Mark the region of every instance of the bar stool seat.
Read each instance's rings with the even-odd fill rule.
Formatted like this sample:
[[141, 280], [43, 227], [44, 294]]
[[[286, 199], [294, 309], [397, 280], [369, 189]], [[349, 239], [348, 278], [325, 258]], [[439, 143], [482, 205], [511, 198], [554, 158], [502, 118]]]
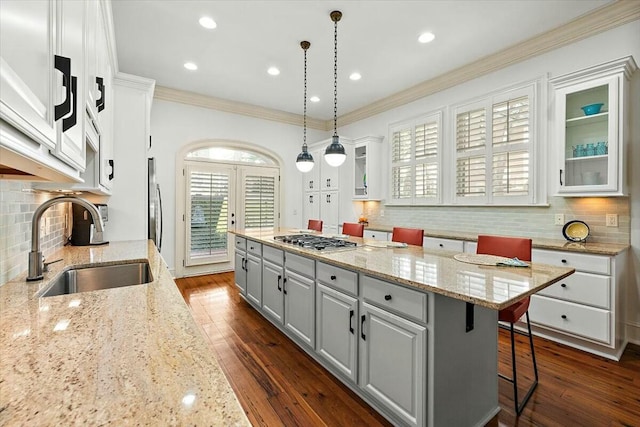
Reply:
[[424, 230], [412, 228], [394, 227], [392, 233], [392, 241], [395, 242], [405, 243], [410, 245], [423, 246], [423, 242]]
[[323, 225], [323, 221], [319, 220], [309, 219], [308, 221], [308, 225], [307, 229], [322, 232]]
[[355, 237], [363, 237], [364, 229], [364, 225], [359, 223], [350, 223], [344, 222], [342, 228], [342, 232], [343, 234]]

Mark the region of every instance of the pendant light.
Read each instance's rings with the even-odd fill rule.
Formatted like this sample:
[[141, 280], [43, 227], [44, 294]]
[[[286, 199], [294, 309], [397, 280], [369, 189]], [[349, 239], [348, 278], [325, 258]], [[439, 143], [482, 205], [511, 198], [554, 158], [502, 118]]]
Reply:
[[310, 46], [310, 42], [306, 41], [302, 41], [300, 45], [304, 51], [304, 98], [303, 121], [303, 141], [302, 152], [297, 156], [296, 165], [298, 170], [304, 173], [311, 171], [314, 166], [314, 160], [312, 156], [308, 151], [306, 140], [306, 119], [307, 97], [307, 50]]
[[334, 23], [334, 132], [331, 144], [326, 148], [324, 156], [325, 161], [331, 166], [337, 167], [343, 164], [346, 158], [345, 148], [340, 142], [337, 133], [337, 24], [343, 14], [339, 11], [332, 11], [330, 14], [331, 19]]

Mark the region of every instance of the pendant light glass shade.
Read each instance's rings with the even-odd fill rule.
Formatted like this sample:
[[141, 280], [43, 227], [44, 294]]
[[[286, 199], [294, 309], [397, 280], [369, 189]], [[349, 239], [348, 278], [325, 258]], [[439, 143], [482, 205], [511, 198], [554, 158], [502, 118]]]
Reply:
[[324, 156], [325, 160], [330, 166], [337, 167], [343, 164], [346, 159], [346, 154], [344, 146], [340, 142], [337, 133], [337, 23], [341, 18], [343, 14], [339, 11], [332, 11], [330, 14], [331, 19], [334, 23], [334, 133], [331, 144], [326, 148]]
[[305, 173], [312, 170], [314, 166], [314, 161], [312, 155], [308, 151], [306, 143], [303, 145], [302, 152], [297, 156], [296, 165], [297, 169], [301, 172]]
[[324, 156], [325, 160], [330, 166], [337, 167], [343, 164], [346, 159], [346, 155], [344, 147], [339, 141], [339, 137], [335, 134], [332, 138], [332, 143], [326, 148]]
[[312, 156], [308, 151], [306, 141], [306, 111], [307, 89], [307, 50], [310, 46], [309, 41], [302, 41], [300, 45], [304, 51], [304, 95], [303, 130], [303, 141], [302, 152], [297, 157], [296, 166], [299, 171], [305, 173], [311, 171], [314, 166], [314, 160]]

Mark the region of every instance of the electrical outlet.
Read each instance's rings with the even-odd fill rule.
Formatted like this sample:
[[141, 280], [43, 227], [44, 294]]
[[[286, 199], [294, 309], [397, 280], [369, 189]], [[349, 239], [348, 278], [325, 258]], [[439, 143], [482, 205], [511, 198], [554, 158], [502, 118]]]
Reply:
[[618, 215], [616, 214], [606, 214], [606, 226], [609, 227], [618, 227]]
[[565, 221], [565, 219], [564, 214], [555, 214], [554, 219], [554, 224], [557, 225], [564, 225]]

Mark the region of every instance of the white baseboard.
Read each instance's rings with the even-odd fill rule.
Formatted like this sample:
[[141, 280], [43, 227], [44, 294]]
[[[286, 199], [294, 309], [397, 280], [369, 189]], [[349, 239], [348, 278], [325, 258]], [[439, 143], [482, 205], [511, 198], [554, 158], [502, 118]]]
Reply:
[[631, 322], [627, 322], [626, 327], [626, 334], [628, 342], [638, 345], [640, 345], [640, 323]]

